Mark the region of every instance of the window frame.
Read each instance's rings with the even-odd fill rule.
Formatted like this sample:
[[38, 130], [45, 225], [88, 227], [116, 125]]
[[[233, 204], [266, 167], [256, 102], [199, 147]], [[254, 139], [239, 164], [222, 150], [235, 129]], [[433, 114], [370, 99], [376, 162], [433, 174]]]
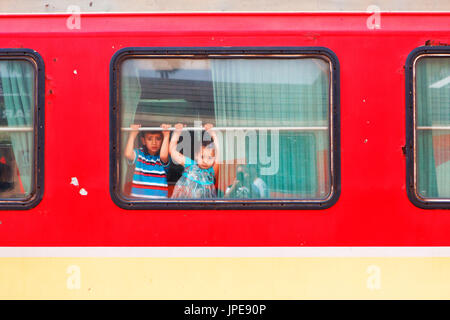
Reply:
[[33, 208], [39, 204], [43, 197], [44, 191], [44, 126], [45, 104], [45, 65], [43, 60], [39, 53], [31, 49], [0, 49], [0, 60], [26, 60], [32, 63], [35, 69], [35, 84], [34, 123], [34, 140], [33, 153], [34, 151], [33, 176], [34, 192], [30, 197], [21, 199], [5, 198], [0, 198], [0, 210], [28, 210]]
[[425, 198], [419, 195], [417, 188], [417, 177], [416, 144], [417, 140], [416, 135], [416, 97], [415, 93], [416, 81], [416, 71], [415, 67], [418, 60], [424, 57], [431, 56], [448, 56], [450, 59], [450, 46], [423, 46], [415, 49], [409, 54], [406, 61], [405, 70], [406, 117], [406, 189], [409, 200], [416, 206], [422, 209], [450, 209], [450, 198]]
[[[315, 209], [327, 209], [336, 203], [340, 195], [341, 173], [340, 160], [340, 70], [338, 58], [334, 52], [327, 48], [319, 47], [239, 47], [231, 48], [209, 47], [205, 48], [193, 47], [128, 47], [118, 51], [113, 55], [110, 65], [110, 194], [114, 203], [121, 208], [126, 209], [154, 210], [169, 209], [196, 210], [235, 209], [258, 210], [273, 209], [281, 210], [304, 209], [308, 210]], [[225, 200], [221, 199], [213, 200], [198, 199], [188, 200], [165, 199], [161, 200], [136, 200], [124, 199], [118, 190], [119, 164], [117, 154], [120, 138], [120, 98], [119, 86], [120, 72], [119, 67], [122, 61], [130, 57], [184, 57], [193, 55], [207, 57], [211, 55], [237, 55], [246, 57], [270, 55], [298, 55], [317, 56], [330, 62], [330, 101], [329, 113], [330, 121], [329, 125], [330, 143], [330, 195], [325, 199], [307, 199], [303, 200], [291, 199], [256, 200]]]

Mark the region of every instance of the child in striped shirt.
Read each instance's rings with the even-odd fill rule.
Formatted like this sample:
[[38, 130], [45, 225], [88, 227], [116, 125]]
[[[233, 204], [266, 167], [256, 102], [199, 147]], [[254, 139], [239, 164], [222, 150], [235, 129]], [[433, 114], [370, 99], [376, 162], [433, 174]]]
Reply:
[[135, 164], [135, 169], [132, 184], [131, 193], [132, 197], [157, 199], [158, 198], [168, 198], [167, 172], [169, 165], [169, 152], [170, 124], [161, 124], [162, 131], [151, 131], [141, 133], [141, 139], [142, 147], [138, 149], [134, 149], [134, 142], [139, 133], [139, 129], [142, 125], [132, 124], [130, 133], [125, 150], [125, 156], [130, 164]]

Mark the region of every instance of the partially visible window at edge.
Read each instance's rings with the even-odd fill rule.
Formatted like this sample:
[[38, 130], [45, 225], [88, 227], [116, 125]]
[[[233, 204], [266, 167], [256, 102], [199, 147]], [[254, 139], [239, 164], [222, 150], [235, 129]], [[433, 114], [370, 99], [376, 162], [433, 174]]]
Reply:
[[35, 92], [36, 71], [33, 65], [30, 61], [23, 59], [0, 59], [0, 200], [12, 200], [23, 201], [28, 199], [35, 193], [34, 176], [34, 163], [35, 159], [34, 150], [34, 126]]
[[450, 199], [450, 57], [434, 56], [428, 56], [424, 57], [419, 57], [415, 66], [416, 81], [415, 92], [416, 105], [415, 112], [416, 148], [415, 152], [416, 174], [417, 178], [416, 185], [416, 191], [419, 197], [426, 199]]

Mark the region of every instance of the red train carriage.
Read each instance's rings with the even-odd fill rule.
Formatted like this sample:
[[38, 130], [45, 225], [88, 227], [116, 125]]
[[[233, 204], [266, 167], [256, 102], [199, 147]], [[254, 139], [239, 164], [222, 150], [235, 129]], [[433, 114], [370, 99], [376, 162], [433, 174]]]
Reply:
[[[83, 14], [76, 24], [69, 15], [9, 15], [0, 17], [0, 122], [1, 210], [0, 247], [267, 247], [450, 246], [450, 241], [450, 129], [449, 106], [450, 46], [448, 13], [381, 13], [380, 25], [370, 27], [368, 13], [229, 13], [199, 14]], [[171, 162], [167, 171], [167, 197], [146, 198], [132, 193], [136, 161], [126, 161], [124, 153], [133, 123], [141, 124], [140, 132], [161, 132], [160, 124], [174, 124], [183, 123], [183, 156], [194, 161], [196, 137], [202, 137], [202, 126], [210, 122], [219, 136], [221, 158], [214, 179], [215, 197], [192, 196], [188, 199], [170, 196], [189, 166]], [[143, 147], [138, 134], [133, 148]], [[145, 176], [159, 175], [148, 169], [143, 169]], [[138, 188], [148, 188], [144, 181]]]

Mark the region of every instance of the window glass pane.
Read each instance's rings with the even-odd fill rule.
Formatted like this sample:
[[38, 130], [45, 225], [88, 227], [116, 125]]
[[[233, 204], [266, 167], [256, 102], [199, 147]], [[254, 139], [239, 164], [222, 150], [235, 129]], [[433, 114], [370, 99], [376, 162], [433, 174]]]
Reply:
[[423, 57], [418, 60], [416, 64], [416, 151], [417, 158], [416, 160], [417, 168], [417, 192], [424, 198], [450, 198], [450, 57]]
[[31, 62], [24, 60], [0, 60], [0, 199], [17, 198], [26, 198], [32, 195], [34, 188], [33, 178], [34, 174], [34, 151], [34, 141], [33, 137], [35, 94], [35, 68]]
[[[124, 60], [120, 67], [120, 100], [121, 120], [120, 183], [122, 196], [132, 198], [167, 197], [177, 199], [318, 199], [326, 199], [331, 191], [330, 146], [330, 63], [322, 59], [314, 57], [246, 58], [223, 57], [206, 59], [184, 58], [137, 58]], [[177, 122], [185, 125], [180, 138], [171, 130], [171, 139], [177, 142], [181, 156], [176, 152], [170, 154], [171, 162], [166, 166], [159, 161], [158, 154], [164, 156], [164, 138], [160, 136], [158, 129], [162, 124], [169, 124], [173, 127]], [[201, 141], [211, 141], [210, 135], [198, 129], [207, 124], [212, 124], [216, 142], [202, 147]], [[144, 148], [144, 136], [157, 139], [155, 152]], [[133, 134], [129, 129], [132, 124], [140, 124], [142, 128], [139, 135]]]

